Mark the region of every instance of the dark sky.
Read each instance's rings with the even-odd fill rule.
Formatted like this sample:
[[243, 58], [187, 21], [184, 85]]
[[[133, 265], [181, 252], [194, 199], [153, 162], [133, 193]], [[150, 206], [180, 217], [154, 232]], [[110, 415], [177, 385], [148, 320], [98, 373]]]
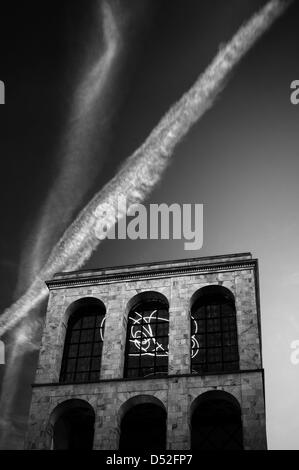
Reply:
[[[298, 19], [299, 7], [296, 3], [274, 26], [250, 52], [234, 72], [233, 76], [213, 108], [194, 128], [177, 150], [173, 163], [148, 202], [204, 203], [204, 247], [197, 252], [185, 251], [183, 241], [104, 241], [85, 268], [250, 251], [260, 262], [263, 350], [266, 379], [267, 431], [270, 448], [299, 448], [299, 407], [298, 402], [299, 368], [290, 363], [290, 342], [299, 338], [299, 303], [298, 298], [299, 272], [298, 235], [299, 225], [298, 204], [299, 144], [298, 129], [299, 107], [290, 104], [290, 82], [299, 78], [299, 40]], [[0, 107], [0, 148], [2, 165], [0, 191], [2, 222], [0, 245], [1, 309], [10, 305], [19, 273], [20, 257], [43, 202], [59, 170], [58, 150], [65, 128], [76, 79], [86, 55], [92, 54], [89, 45], [95, 19], [86, 1], [55, 0], [45, 5], [32, 1], [1, 5], [0, 52], [0, 78], [6, 84], [6, 104]], [[220, 44], [229, 40], [240, 24], [266, 2], [257, 0], [154, 0], [139, 2], [126, 0], [124, 10], [128, 12], [141, 8], [140, 20], [142, 28], [133, 24], [119, 92], [122, 97], [111, 129], [107, 153], [90, 194], [110, 178], [124, 159], [139, 146], [171, 104], [187, 90], [216, 54]], [[27, 396], [30, 389], [28, 382], [31, 373], [29, 359], [27, 380], [23, 380], [21, 390]]]

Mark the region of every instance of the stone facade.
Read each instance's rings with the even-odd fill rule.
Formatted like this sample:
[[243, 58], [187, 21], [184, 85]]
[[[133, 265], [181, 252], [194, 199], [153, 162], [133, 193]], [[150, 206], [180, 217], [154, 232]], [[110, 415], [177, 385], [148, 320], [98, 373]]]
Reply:
[[[266, 441], [263, 370], [262, 366], [258, 276], [258, 264], [249, 253], [234, 255], [194, 259], [163, 263], [154, 263], [98, 270], [59, 274], [47, 283], [50, 293], [38, 367], [33, 392], [26, 445], [28, 449], [51, 449], [52, 431], [51, 414], [57, 405], [71, 398], [83, 399], [93, 407], [96, 417], [94, 443], [94, 449], [118, 449], [120, 424], [124, 407], [128, 400], [138, 404], [144, 400], [160, 400], [167, 412], [167, 449], [190, 449], [190, 421], [192, 404], [196, 398], [206, 391], [221, 390], [228, 392], [237, 399], [241, 407], [244, 444], [244, 449], [266, 449]], [[238, 373], [230, 373], [199, 375], [190, 374], [190, 303], [193, 294], [201, 288], [210, 285], [220, 285], [227, 288], [234, 294], [236, 307], [240, 369]], [[128, 309], [129, 302], [135, 295], [147, 291], [154, 291], [163, 294], [169, 301], [169, 372], [166, 378], [123, 379]], [[60, 384], [59, 379], [66, 329], [73, 302], [86, 297], [100, 299], [106, 307], [106, 320], [101, 369], [101, 379], [96, 383], [74, 384]]]

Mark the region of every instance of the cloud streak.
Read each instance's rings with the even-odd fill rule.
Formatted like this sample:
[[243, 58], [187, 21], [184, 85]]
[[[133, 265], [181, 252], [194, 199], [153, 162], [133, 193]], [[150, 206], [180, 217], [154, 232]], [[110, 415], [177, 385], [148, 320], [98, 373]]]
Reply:
[[118, 107], [118, 93], [121, 67], [126, 55], [126, 47], [124, 47], [124, 33], [118, 23], [119, 12], [113, 2], [96, 2], [97, 28], [89, 45], [89, 51], [96, 56], [84, 64], [74, 93], [67, 130], [63, 139], [57, 160], [59, 168], [54, 182], [45, 201], [40, 210], [40, 214], [24, 249], [20, 267], [17, 294], [30, 284], [45, 262], [53, 246], [57, 242], [76, 214], [86, 202], [88, 192], [97, 179], [107, 148], [107, 137], [112, 120]]
[[[231, 73], [243, 57], [269, 28], [276, 19], [280, 17], [292, 1], [272, 0], [240, 28], [230, 42], [222, 47], [212, 62], [191, 88], [168, 112], [154, 129], [142, 146], [129, 157], [114, 178], [100, 191], [94, 197], [65, 232], [61, 239], [54, 247], [47, 261], [26, 293], [4, 312], [0, 320], [0, 335], [13, 327], [22, 319], [47, 296], [47, 290], [44, 281], [53, 277], [56, 272], [64, 270], [75, 270], [81, 267], [89, 258], [100, 242], [97, 236], [99, 224], [104, 225], [109, 229], [116, 223], [114, 215], [119, 197], [125, 196], [129, 204], [140, 203], [145, 199], [160, 180], [174, 153], [175, 148], [182, 140], [191, 128], [205, 113], [213, 104], [225, 85]], [[105, 220], [101, 218], [104, 207], [106, 211]]]
[[[15, 297], [22, 293], [32, 282], [46, 260], [52, 247], [57, 241], [74, 218], [74, 214], [83, 206], [88, 192], [98, 176], [107, 146], [107, 136], [119, 104], [119, 85], [122, 69], [125, 62], [127, 48], [125, 43], [127, 22], [131, 23], [131, 16], [125, 21], [120, 22], [122, 9], [114, 1], [96, 0], [94, 4], [96, 19], [96, 29], [88, 43], [89, 53], [85, 64], [82, 64], [80, 75], [72, 99], [69, 122], [57, 157], [58, 169], [54, 183], [41, 207], [39, 216], [23, 249]], [[12, 333], [6, 346], [6, 362], [5, 371], [2, 381], [2, 390], [0, 404], [0, 427], [4, 430], [0, 435], [0, 448], [6, 448], [15, 432], [15, 421], [20, 418], [13, 412], [18, 406], [18, 388], [16, 378], [24, 377], [24, 355], [39, 349], [42, 320], [42, 309], [39, 300], [45, 298], [47, 292], [42, 288], [37, 300], [37, 310], [28, 312], [28, 316]]]

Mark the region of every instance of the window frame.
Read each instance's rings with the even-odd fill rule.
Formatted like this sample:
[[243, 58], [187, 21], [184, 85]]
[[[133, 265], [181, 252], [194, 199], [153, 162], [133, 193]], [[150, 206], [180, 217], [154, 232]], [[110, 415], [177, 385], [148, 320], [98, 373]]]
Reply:
[[[240, 361], [238, 343], [238, 336], [236, 310], [233, 295], [230, 297], [219, 290], [217, 290], [217, 286], [207, 286], [214, 288], [214, 293], [202, 293], [193, 304], [191, 308], [190, 319], [190, 332], [191, 340], [190, 351], [191, 373], [203, 375], [207, 373], [212, 373], [235, 372], [240, 370]], [[214, 361], [208, 358], [211, 351], [220, 352], [219, 359]], [[208, 322], [212, 320], [217, 320], [218, 326], [217, 330], [209, 329]], [[208, 315], [213, 308], [218, 311], [216, 315]], [[202, 354], [202, 361], [194, 360], [198, 354]], [[213, 339], [218, 335], [219, 344], [213, 344]], [[202, 346], [199, 345], [198, 339], [201, 335], [203, 341]], [[203, 327], [200, 333], [198, 333], [199, 321]], [[229, 313], [224, 311], [224, 306], [229, 308]], [[229, 341], [225, 340], [225, 335], [230, 337]], [[203, 313], [199, 314], [199, 309], [203, 309]], [[230, 359], [227, 359], [226, 354], [231, 355]], [[226, 319], [229, 326], [224, 326]]]
[[[100, 380], [101, 367], [103, 347], [106, 313], [104, 305], [94, 303], [85, 302], [78, 307], [70, 316], [68, 321], [65, 339], [60, 374], [59, 383], [79, 383], [92, 382]], [[82, 332], [87, 332], [91, 331], [91, 339], [81, 340], [82, 336]], [[79, 367], [80, 361], [85, 359], [88, 365], [84, 371]], [[90, 352], [83, 355], [81, 346], [90, 345]], [[89, 319], [93, 318], [93, 326], [85, 325], [87, 317]], [[78, 339], [73, 341], [74, 331], [79, 333]], [[72, 360], [74, 364], [74, 368], [70, 370], [68, 369]], [[96, 345], [99, 345], [98, 353], [94, 353]], [[71, 347], [75, 349], [76, 353], [70, 353]], [[98, 361], [97, 368], [94, 367], [94, 360]]]
[[[126, 344], [125, 351], [124, 372], [123, 376], [128, 379], [145, 378], [164, 377], [168, 375], [169, 363], [169, 306], [162, 300], [158, 298], [145, 298], [132, 306], [129, 311], [126, 332]], [[132, 322], [132, 316], [135, 312], [140, 315], [142, 314], [141, 321], [138, 325], [141, 332], [141, 340], [149, 337], [143, 334], [145, 326], [150, 324], [144, 320], [145, 314], [151, 310], [159, 312], [160, 311], [167, 312], [167, 318], [162, 320], [157, 319], [157, 314], [154, 322], [151, 323], [151, 329], [153, 324], [156, 332], [150, 336], [155, 342], [158, 337], [161, 340], [167, 338], [167, 353], [162, 355], [157, 354], [157, 348], [154, 349], [154, 353], [142, 353], [140, 346], [139, 351], [133, 355], [138, 358], [138, 366], [130, 366], [130, 350], [131, 343], [138, 340], [132, 336], [132, 328], [134, 325]], [[166, 334], [157, 334], [157, 325], [162, 325], [167, 323], [167, 329]], [[152, 364], [147, 366], [142, 365], [142, 357], [153, 357], [154, 359]], [[165, 358], [165, 365], [159, 365], [159, 357]], [[154, 371], [147, 374], [143, 372], [147, 370]], [[131, 375], [129, 371], [136, 371], [136, 374]]]

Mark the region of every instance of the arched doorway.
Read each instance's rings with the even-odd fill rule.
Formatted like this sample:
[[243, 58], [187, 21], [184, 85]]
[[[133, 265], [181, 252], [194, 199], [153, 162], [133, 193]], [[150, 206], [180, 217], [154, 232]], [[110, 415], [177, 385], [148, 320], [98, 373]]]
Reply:
[[145, 401], [141, 396], [139, 401], [137, 396], [136, 398], [126, 403], [125, 411], [121, 420], [120, 431], [120, 439], [119, 450], [126, 450], [134, 449], [144, 450], [162, 450], [166, 450], [166, 412], [164, 406], [158, 399], [150, 401]]
[[243, 436], [242, 429], [241, 410], [238, 402], [233, 396], [226, 392], [220, 391], [211, 391], [203, 394], [196, 399], [191, 408], [191, 450], [243, 450]]
[[53, 412], [51, 416], [51, 420], [53, 428], [53, 441], [52, 448], [55, 450], [90, 450], [93, 448], [94, 430], [95, 414], [93, 409], [90, 404], [85, 401], [77, 399], [71, 399], [73, 400], [68, 400], [58, 405]]

